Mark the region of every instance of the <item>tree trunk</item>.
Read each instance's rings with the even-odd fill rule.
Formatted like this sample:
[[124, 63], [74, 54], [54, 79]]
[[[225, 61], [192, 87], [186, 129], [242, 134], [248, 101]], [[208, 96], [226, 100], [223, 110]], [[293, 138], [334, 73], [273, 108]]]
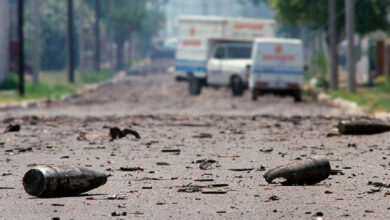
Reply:
[[40, 4], [40, 0], [34, 0], [33, 3], [33, 8], [34, 12], [33, 12], [34, 32], [34, 41], [33, 50], [34, 56], [33, 60], [34, 66], [33, 64], [34, 78], [34, 85], [38, 86], [39, 82], [40, 62], [40, 15], [39, 10]]
[[7, 1], [0, 1], [0, 82], [2, 82], [5, 78], [8, 73], [8, 68], [9, 52], [8, 47], [9, 49], [9, 34], [8, 36], [9, 30], [9, 2]]
[[84, 19], [85, 16], [84, 15], [85, 12], [84, 7], [84, 3], [83, 1], [79, 1], [78, 3], [79, 9], [78, 11], [79, 13], [79, 54], [80, 63], [79, 64], [79, 69], [80, 73], [84, 73], [86, 69], [85, 54], [85, 40]]
[[117, 61], [116, 70], [123, 70], [123, 65], [124, 49], [124, 42], [122, 41], [118, 42], [117, 43]]

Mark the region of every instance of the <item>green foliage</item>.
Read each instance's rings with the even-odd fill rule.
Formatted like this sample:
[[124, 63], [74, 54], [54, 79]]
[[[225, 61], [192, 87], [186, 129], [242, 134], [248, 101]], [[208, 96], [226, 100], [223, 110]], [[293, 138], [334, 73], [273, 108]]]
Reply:
[[40, 21], [41, 23], [41, 65], [42, 69], [47, 70], [56, 70], [65, 68], [66, 64], [66, 1], [50, 0], [45, 0], [47, 1], [42, 1], [40, 9], [41, 17]]
[[371, 112], [383, 111], [390, 112], [390, 82], [383, 82], [374, 87], [361, 88], [357, 93], [348, 93], [345, 89], [341, 89], [336, 91], [332, 91], [329, 95], [334, 98], [342, 98], [356, 103], [367, 108]]
[[157, 34], [161, 27], [163, 20], [163, 16], [152, 6], [153, 1], [137, 0], [127, 1], [129, 0], [115, 0], [105, 19], [106, 24], [112, 32], [114, 40], [117, 45], [117, 54], [118, 60], [117, 65], [117, 69], [123, 69], [123, 49], [125, 41], [131, 41], [133, 37], [136, 33], [139, 37], [140, 41], [136, 48], [142, 52], [149, 49], [152, 45], [152, 38]]
[[87, 72], [80, 75], [81, 81], [84, 84], [93, 84], [102, 82], [107, 80], [111, 78], [115, 75], [115, 71], [114, 71], [110, 69], [103, 69], [99, 72]]
[[[278, 18], [283, 22], [299, 26], [302, 25], [307, 24], [314, 29], [322, 28], [326, 27], [328, 16], [328, 1], [298, 0], [270, 0], [271, 6], [273, 7]], [[360, 34], [365, 34], [377, 30], [387, 30], [389, 26], [387, 15], [389, 8], [388, 0], [357, 0], [355, 5], [356, 19], [356, 31]], [[344, 31], [345, 23], [345, 18], [344, 14], [345, 8], [345, 0], [336, 0], [338, 18], [335, 18], [337, 22], [337, 28], [341, 34]]]
[[18, 79], [16, 74], [10, 74], [0, 85], [0, 90], [13, 90], [18, 88]]
[[305, 79], [308, 80], [315, 79], [316, 81], [316, 86], [320, 88], [325, 88], [325, 89], [329, 88], [329, 83], [327, 77], [329, 62], [327, 58], [323, 52], [319, 50], [319, 52], [312, 57], [311, 56], [310, 63], [310, 70], [305, 72]]
[[76, 87], [67, 83], [61, 82], [50, 82], [42, 80], [38, 86], [33, 85], [32, 81], [27, 81], [25, 85], [25, 97], [19, 97], [16, 92], [18, 87], [17, 75], [9, 75], [7, 79], [0, 85], [0, 90], [10, 90], [14, 91], [13, 93], [1, 91], [0, 94], [0, 103], [6, 103], [19, 101], [39, 99], [45, 98], [52, 99], [60, 99], [62, 96], [75, 93], [78, 89]]
[[245, 4], [247, 2], [249, 2], [254, 5], [259, 5], [261, 3], [266, 3], [269, 1], [267, 0], [238, 0], [240, 3]]

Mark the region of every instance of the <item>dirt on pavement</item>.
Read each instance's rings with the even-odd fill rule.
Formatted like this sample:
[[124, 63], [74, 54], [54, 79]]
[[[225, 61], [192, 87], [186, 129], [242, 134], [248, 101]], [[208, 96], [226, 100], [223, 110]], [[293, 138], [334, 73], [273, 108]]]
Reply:
[[[143, 76], [123, 76], [93, 91], [64, 102], [54, 102], [46, 107], [26, 110], [0, 112], [0, 128], [5, 128], [10, 124], [21, 124], [20, 131], [0, 134], [0, 151], [3, 155], [0, 159], [0, 219], [104, 219], [115, 217], [119, 219], [220, 219], [315, 219], [321, 217], [325, 219], [388, 219], [390, 215], [390, 133], [354, 136], [326, 136], [340, 120], [352, 117], [339, 109], [322, 104], [307, 97], [303, 103], [294, 103], [292, 99], [269, 96], [261, 97], [258, 102], [252, 102], [248, 94], [240, 98], [232, 98], [230, 92], [225, 89], [205, 89], [200, 97], [189, 97], [185, 83], [176, 83], [169, 74]], [[26, 171], [37, 165], [76, 165], [103, 172], [110, 176], [106, 184], [85, 194], [75, 197], [41, 199], [30, 196], [24, 191], [21, 180]], [[311, 186], [282, 186], [278, 184], [268, 184], [262, 176], [267, 169], [320, 154], [329, 158], [332, 168], [341, 171], [318, 184]], [[139, 133], [141, 140], [131, 135], [111, 141], [109, 127], [132, 128]], [[208, 160], [209, 164], [200, 167], [201, 160]], [[138, 169], [120, 169], [134, 167]]]

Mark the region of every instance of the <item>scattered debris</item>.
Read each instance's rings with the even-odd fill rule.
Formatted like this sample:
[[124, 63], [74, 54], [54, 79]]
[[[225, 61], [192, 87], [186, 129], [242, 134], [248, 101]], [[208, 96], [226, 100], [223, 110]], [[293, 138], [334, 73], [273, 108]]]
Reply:
[[217, 155], [218, 158], [238, 158], [241, 156], [235, 155]]
[[127, 197], [120, 195], [116, 194], [105, 198], [107, 200], [125, 200], [126, 198]]
[[208, 133], [201, 133], [198, 135], [194, 135], [193, 138], [212, 138], [212, 134]]
[[3, 133], [14, 132], [19, 132], [21, 130], [21, 126], [18, 124], [16, 124], [12, 125], [14, 124], [9, 124], [5, 129]]
[[386, 132], [390, 130], [390, 124], [377, 120], [359, 120], [355, 121], [340, 121], [337, 127], [340, 134], [361, 135], [368, 135]]
[[331, 175], [345, 175], [343, 171], [341, 170], [335, 169], [331, 169], [330, 174]]
[[272, 201], [275, 201], [280, 200], [280, 197], [276, 196], [277, 195], [273, 195], [268, 198], [268, 199]]
[[202, 190], [202, 194], [225, 194], [228, 192], [226, 191], [222, 191], [216, 190], [218, 191], [212, 190]]
[[179, 188], [178, 191], [179, 192], [192, 193], [196, 192], [200, 192], [205, 186], [194, 185], [188, 184], [189, 185], [185, 185]]
[[170, 164], [166, 162], [157, 162], [156, 165], [159, 166], [169, 166]]
[[138, 139], [140, 139], [141, 138], [138, 132], [134, 130], [126, 128], [126, 129], [121, 130], [120, 128], [116, 127], [111, 127], [110, 129], [110, 133], [109, 135], [111, 136], [111, 140], [120, 139], [130, 134], [134, 136]]
[[166, 153], [179, 153], [182, 151], [179, 149], [173, 149], [169, 148], [165, 148], [161, 150], [161, 152]]
[[260, 149], [260, 152], [269, 153], [273, 151], [273, 148], [267, 148], [263, 149]]
[[118, 212], [113, 212], [112, 211], [111, 216], [115, 217], [116, 216], [127, 216], [127, 212], [117, 213]]
[[281, 166], [268, 170], [264, 175], [265, 180], [269, 183], [272, 183], [273, 180], [279, 178], [286, 179], [281, 185], [306, 185], [304, 184], [310, 185], [315, 184], [324, 180], [329, 177], [331, 169], [330, 164], [328, 159], [321, 157], [316, 157], [308, 158], [308, 159], [294, 163], [286, 164], [288, 165]]
[[[216, 163], [216, 160], [210, 159], [204, 159], [206, 160], [201, 160], [199, 167], [200, 169], [205, 170], [210, 169], [212, 164]], [[198, 163], [198, 161], [195, 162]]]
[[379, 182], [374, 182], [370, 181], [369, 180], [368, 185], [370, 185], [381, 188], [383, 187], [384, 188], [390, 188], [390, 184], [386, 184]]
[[86, 133], [84, 132], [80, 132], [77, 138], [78, 141], [88, 141], [87, 136], [86, 138]]
[[211, 182], [215, 180], [213, 179], [196, 179], [193, 181], [200, 182]]
[[144, 213], [137, 211], [135, 212], [128, 212], [128, 214], [135, 215], [143, 215]]
[[208, 186], [211, 187], [215, 187], [213, 188], [223, 187], [227, 187], [230, 185], [226, 184], [212, 184]]
[[120, 167], [120, 171], [132, 172], [137, 171], [144, 171], [144, 169], [140, 167]]
[[23, 185], [26, 192], [30, 195], [40, 197], [48, 197], [71, 196], [86, 192], [105, 184], [107, 180], [107, 175], [85, 168], [79, 167], [60, 166], [58, 167], [45, 166], [37, 167], [30, 170], [23, 176]]
[[12, 189], [16, 189], [13, 187], [0, 187], [0, 190], [5, 190]]
[[232, 171], [241, 172], [250, 171], [254, 170], [254, 168], [233, 168], [228, 170]]

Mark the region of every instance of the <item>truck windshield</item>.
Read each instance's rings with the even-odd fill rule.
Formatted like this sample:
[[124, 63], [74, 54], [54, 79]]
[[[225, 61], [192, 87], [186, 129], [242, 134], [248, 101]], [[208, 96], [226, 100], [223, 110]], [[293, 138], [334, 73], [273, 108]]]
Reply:
[[252, 49], [251, 46], [232, 46], [227, 48], [228, 50], [228, 58], [233, 59], [249, 59], [251, 56]]

